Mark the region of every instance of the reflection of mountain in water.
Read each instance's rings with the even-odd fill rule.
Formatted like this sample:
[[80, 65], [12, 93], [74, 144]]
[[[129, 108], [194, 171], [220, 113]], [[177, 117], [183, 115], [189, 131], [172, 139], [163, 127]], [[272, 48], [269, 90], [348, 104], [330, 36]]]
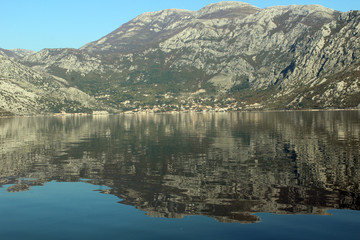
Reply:
[[326, 209], [341, 208], [360, 209], [360, 167], [359, 163], [360, 149], [360, 112], [310, 112], [198, 114], [150, 115], [126, 115], [105, 117], [27, 118], [0, 119], [0, 156], [0, 184], [14, 183], [8, 190], [13, 192], [27, 190], [33, 185], [40, 185], [52, 180], [65, 181], [77, 181], [88, 178], [90, 183], [107, 185], [112, 189], [103, 191], [118, 196], [123, 204], [133, 205], [152, 216], [171, 217], [181, 217], [185, 215], [205, 215], [214, 217], [221, 221], [255, 222], [259, 220], [253, 213], [266, 212], [285, 214], [296, 213], [326, 214]]

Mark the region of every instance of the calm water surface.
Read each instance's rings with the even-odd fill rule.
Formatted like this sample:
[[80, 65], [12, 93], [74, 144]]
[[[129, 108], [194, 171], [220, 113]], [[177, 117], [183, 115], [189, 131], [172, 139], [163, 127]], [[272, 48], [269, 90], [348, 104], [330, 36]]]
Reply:
[[360, 232], [360, 111], [328, 112], [231, 113], [201, 114], [144, 114], [111, 116], [45, 117], [0, 119], [0, 240], [19, 239], [192, 239], [358, 239]]

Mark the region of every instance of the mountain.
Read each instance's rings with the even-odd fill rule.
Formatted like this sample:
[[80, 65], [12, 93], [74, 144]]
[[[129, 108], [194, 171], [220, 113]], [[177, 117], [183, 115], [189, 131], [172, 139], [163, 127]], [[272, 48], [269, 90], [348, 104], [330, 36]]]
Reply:
[[24, 56], [30, 55], [35, 53], [35, 51], [24, 49], [16, 48], [18, 49], [15, 49], [9, 50], [16, 54], [19, 58], [26, 57]]
[[90, 43], [81, 48], [82, 49], [92, 52], [114, 52], [127, 53], [152, 47], [166, 40], [200, 22], [212, 19], [220, 19], [243, 18], [259, 11], [259, 9], [249, 4], [237, 2], [224, 2], [217, 4], [212, 4], [204, 8], [197, 12], [188, 11], [188, 10], [171, 9], [155, 12], [145, 13], [139, 16], [127, 23], [123, 25], [111, 33], [95, 42]]
[[359, 39], [360, 11], [352, 11], [343, 13], [317, 5], [304, 5], [278, 6], [261, 9], [246, 3], [236, 2], [221, 2], [206, 6], [198, 11], [171, 9], [143, 14], [124, 24], [110, 34], [79, 49], [47, 49], [21, 58], [21, 63], [30, 67], [65, 79], [72, 85], [117, 109], [142, 109], [154, 106], [167, 106], [163, 110], [191, 109], [195, 106], [200, 110], [207, 106], [229, 109], [248, 109], [253, 107], [269, 109], [336, 108], [359, 107], [360, 99], [360, 44]]
[[79, 90], [70, 86], [66, 80], [46, 73], [36, 71], [13, 60], [0, 54], [0, 115], [10, 115], [14, 114], [19, 115], [32, 113], [31, 114], [47, 113], [64, 111], [73, 112], [88, 112], [99, 105], [94, 98]]
[[16, 59], [20, 59], [28, 55], [34, 54], [36, 52], [34, 51], [33, 51], [25, 49], [11, 49], [13, 50], [4, 49], [0, 48], [0, 55], [9, 57], [10, 58]]

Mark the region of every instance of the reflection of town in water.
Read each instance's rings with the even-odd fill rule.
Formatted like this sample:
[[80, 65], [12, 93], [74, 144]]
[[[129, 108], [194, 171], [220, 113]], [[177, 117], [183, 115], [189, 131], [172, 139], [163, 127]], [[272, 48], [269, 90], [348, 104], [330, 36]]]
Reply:
[[94, 184], [107, 186], [111, 188], [102, 192], [118, 196], [123, 204], [133, 205], [152, 216], [178, 218], [188, 215], [206, 215], [225, 222], [239, 221], [244, 222], [256, 222], [260, 220], [254, 213], [265, 212], [284, 214], [327, 214], [326, 209], [360, 209], [360, 163], [360, 111], [338, 112], [327, 112], [236, 113], [194, 114], [145, 114], [110, 116], [48, 117], [0, 119], [0, 185], [11, 184], [7, 189], [8, 193], [30, 190], [31, 186], [44, 184], [52, 180], [69, 182], [84, 181]]

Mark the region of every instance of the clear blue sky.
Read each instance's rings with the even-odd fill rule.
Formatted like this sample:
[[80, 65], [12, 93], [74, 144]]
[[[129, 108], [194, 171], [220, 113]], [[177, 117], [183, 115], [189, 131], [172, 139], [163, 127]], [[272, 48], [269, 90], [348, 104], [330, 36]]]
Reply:
[[[0, 48], [10, 49], [17, 48], [23, 48], [37, 51], [46, 48], [69, 47], [78, 48], [89, 42], [100, 38], [114, 30], [124, 23], [145, 12], [161, 10], [169, 8], [173, 8], [193, 10], [197, 10], [211, 3], [220, 2], [217, 0], [0, 0], [0, 5], [1, 9], [0, 18], [1, 33], [0, 38]], [[360, 10], [360, 0], [252, 0], [243, 1], [261, 8], [278, 5], [305, 4], [319, 4], [334, 9], [342, 11], [355, 10]]]

